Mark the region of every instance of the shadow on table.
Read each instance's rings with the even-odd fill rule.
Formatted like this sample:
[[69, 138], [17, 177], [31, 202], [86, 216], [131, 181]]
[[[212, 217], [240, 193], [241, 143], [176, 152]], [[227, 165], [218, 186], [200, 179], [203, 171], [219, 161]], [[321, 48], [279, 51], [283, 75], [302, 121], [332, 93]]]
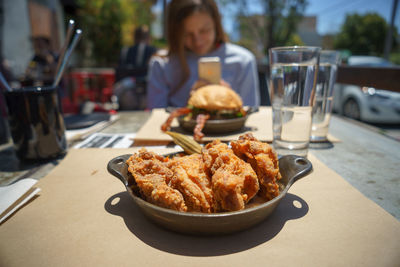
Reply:
[[67, 153], [53, 158], [46, 159], [24, 160], [20, 160], [17, 156], [16, 152], [12, 146], [10, 146], [0, 151], [0, 172], [12, 172], [25, 171], [29, 171], [35, 168], [48, 164], [57, 165], [59, 161], [65, 157]]
[[323, 149], [330, 149], [334, 147], [334, 144], [332, 142], [328, 141], [323, 141], [319, 142], [310, 142], [309, 147], [310, 149], [314, 149], [318, 150]]
[[18, 181], [25, 178], [39, 178], [43, 177], [63, 159], [66, 155], [62, 155], [56, 158], [45, 160], [31, 160], [23, 161], [19, 160], [13, 148], [12, 147], [8, 147], [0, 151], [0, 186], [4, 186], [9, 185]]
[[132, 200], [128, 192], [122, 192], [112, 196], [106, 201], [105, 206], [106, 211], [114, 215], [121, 216], [129, 230], [142, 241], [155, 248], [166, 252], [180, 255], [193, 256], [215, 256], [231, 254], [246, 250], [268, 241], [275, 237], [282, 229], [287, 221], [297, 219], [305, 216], [308, 212], [309, 208], [306, 202], [301, 198], [295, 195], [289, 193], [283, 198], [278, 206], [275, 210], [266, 220], [255, 226], [244, 231], [228, 235], [214, 236], [197, 236], [180, 234], [161, 228], [147, 219]]

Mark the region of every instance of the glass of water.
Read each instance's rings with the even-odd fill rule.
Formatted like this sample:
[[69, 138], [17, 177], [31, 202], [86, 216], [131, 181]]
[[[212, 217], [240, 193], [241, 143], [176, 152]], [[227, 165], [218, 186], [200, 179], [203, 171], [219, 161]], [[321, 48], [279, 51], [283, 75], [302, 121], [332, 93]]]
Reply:
[[273, 122], [273, 147], [279, 155], [283, 155], [292, 154], [302, 156], [307, 156], [310, 139], [312, 120], [312, 101], [314, 97], [318, 71], [320, 47], [314, 47], [294, 46], [292, 47], [278, 47], [269, 49], [270, 71], [270, 95], [272, 108]]
[[336, 79], [337, 70], [340, 59], [340, 51], [322, 50], [320, 53], [319, 69], [315, 93], [315, 97], [312, 115], [312, 121], [311, 142], [326, 142], [328, 133], [333, 104], [333, 92]]

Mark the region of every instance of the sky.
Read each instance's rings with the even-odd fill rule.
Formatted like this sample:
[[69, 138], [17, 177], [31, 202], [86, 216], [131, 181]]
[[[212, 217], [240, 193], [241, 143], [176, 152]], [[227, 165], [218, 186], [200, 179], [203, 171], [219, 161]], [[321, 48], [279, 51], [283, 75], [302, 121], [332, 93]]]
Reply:
[[[344, 22], [347, 13], [352, 13], [365, 14], [371, 12], [375, 12], [381, 15], [389, 24], [390, 22], [391, 12], [394, 0], [332, 0], [328, 1], [324, 0], [307, 0], [309, 4], [306, 9], [305, 15], [309, 16], [313, 15], [317, 15], [317, 32], [322, 35], [339, 32], [341, 26]], [[236, 29], [234, 24], [235, 20], [231, 11], [236, 7], [225, 7], [224, 9], [220, 8], [220, 12], [223, 18], [223, 25], [225, 30], [230, 36], [234, 38]], [[252, 13], [260, 13], [260, 7], [256, 3], [260, 0], [246, 0], [250, 3], [255, 3], [250, 5]], [[397, 7], [397, 12], [395, 20], [395, 24], [400, 31], [400, 2]], [[162, 10], [162, 1], [159, 0], [154, 10]]]

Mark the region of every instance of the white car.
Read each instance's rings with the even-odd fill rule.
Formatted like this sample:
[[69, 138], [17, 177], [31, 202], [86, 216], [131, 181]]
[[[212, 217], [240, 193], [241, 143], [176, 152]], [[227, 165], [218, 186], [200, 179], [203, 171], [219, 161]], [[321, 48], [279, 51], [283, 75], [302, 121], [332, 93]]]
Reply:
[[[377, 89], [370, 87], [362, 87], [354, 85], [336, 84], [334, 90], [334, 99], [333, 110], [338, 113], [351, 118], [371, 123], [400, 123], [400, 93], [386, 90]], [[394, 65], [382, 58], [370, 56], [351, 56], [348, 60], [348, 65], [357, 66], [389, 67]]]

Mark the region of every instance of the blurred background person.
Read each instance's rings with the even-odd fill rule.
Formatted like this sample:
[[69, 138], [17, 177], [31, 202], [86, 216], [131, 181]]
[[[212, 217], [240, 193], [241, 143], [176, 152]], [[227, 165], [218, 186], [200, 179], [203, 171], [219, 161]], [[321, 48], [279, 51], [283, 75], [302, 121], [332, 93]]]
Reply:
[[150, 44], [150, 34], [149, 29], [147, 25], [141, 25], [136, 28], [134, 32], [134, 45], [130, 47], [126, 50], [121, 52], [120, 65], [127, 67], [134, 68], [147, 68], [149, 61], [150, 57], [156, 52], [156, 48]]
[[148, 109], [171, 106], [179, 107], [186, 106], [191, 90], [201, 84], [198, 80], [198, 58], [203, 57], [219, 57], [221, 64], [221, 85], [228, 85], [242, 97], [244, 105], [253, 106], [258, 106], [260, 101], [256, 59], [250, 51], [237, 45], [227, 42], [221, 23], [221, 18], [216, 3], [212, 0], [173, 0], [168, 4], [167, 17], [167, 34], [168, 56], [155, 56], [150, 60], [149, 79], [147, 90], [147, 101]]
[[13, 83], [16, 82], [15, 76], [13, 74], [9, 65], [8, 61], [0, 54], [0, 71], [3, 75], [5, 79], [10, 85], [12, 88], [13, 86], [12, 82]]
[[29, 63], [25, 73], [24, 86], [37, 86], [48, 85], [52, 83], [54, 79], [58, 56], [54, 51], [52, 51], [49, 38], [42, 36], [36, 36], [32, 38], [34, 51], [34, 55]]
[[[3, 144], [8, 143], [10, 136], [9, 126], [7, 121], [8, 117], [6, 104], [3, 92], [7, 89], [1, 83], [0, 90], [0, 146]], [[7, 60], [3, 58], [3, 57], [0, 51], [0, 71], [3, 76], [3, 77], [8, 84], [13, 88], [20, 87], [16, 85], [19, 83], [16, 81], [14, 76], [8, 64]]]
[[117, 97], [120, 110], [141, 110], [146, 108], [146, 89], [148, 68], [150, 57], [158, 50], [150, 44], [150, 36], [149, 27], [146, 25], [141, 25], [136, 28], [134, 32], [134, 45], [121, 51], [119, 65], [116, 71], [116, 77], [118, 82], [114, 85], [113, 92], [116, 97]]

